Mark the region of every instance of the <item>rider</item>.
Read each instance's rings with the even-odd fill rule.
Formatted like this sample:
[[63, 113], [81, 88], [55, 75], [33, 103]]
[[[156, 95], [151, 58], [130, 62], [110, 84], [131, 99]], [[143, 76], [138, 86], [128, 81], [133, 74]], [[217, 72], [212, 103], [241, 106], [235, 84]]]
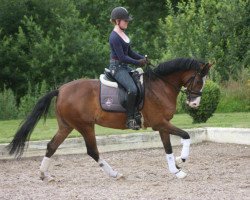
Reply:
[[126, 89], [127, 93], [127, 103], [126, 107], [127, 115], [127, 120], [126, 124], [128, 129], [129, 128], [137, 131], [140, 127], [135, 119], [140, 116], [140, 113], [136, 110], [135, 106], [137, 93], [137, 88], [133, 80], [129, 74], [133, 69], [127, 65], [130, 64], [140, 66], [147, 64], [147, 59], [143, 56], [133, 51], [132, 50], [130, 44], [130, 40], [124, 31], [128, 26], [128, 22], [132, 20], [132, 18], [124, 7], [115, 7], [111, 13], [111, 17], [110, 21], [114, 24], [114, 28], [110, 35], [109, 40], [110, 47], [111, 51], [110, 58], [110, 64], [109, 68], [113, 76], [117, 81], [119, 83]]

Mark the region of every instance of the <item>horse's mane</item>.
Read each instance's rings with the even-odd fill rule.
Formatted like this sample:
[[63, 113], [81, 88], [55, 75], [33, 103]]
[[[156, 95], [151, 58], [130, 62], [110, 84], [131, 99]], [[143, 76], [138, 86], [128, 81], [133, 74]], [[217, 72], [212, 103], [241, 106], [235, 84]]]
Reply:
[[200, 66], [201, 63], [204, 63], [194, 59], [186, 58], [179, 58], [172, 60], [161, 63], [155, 68], [154, 69], [148, 68], [145, 71], [145, 75], [149, 77], [154, 79], [155, 76], [162, 76], [170, 74], [176, 72], [184, 70], [184, 71], [187, 70], [193, 69], [198, 70]]

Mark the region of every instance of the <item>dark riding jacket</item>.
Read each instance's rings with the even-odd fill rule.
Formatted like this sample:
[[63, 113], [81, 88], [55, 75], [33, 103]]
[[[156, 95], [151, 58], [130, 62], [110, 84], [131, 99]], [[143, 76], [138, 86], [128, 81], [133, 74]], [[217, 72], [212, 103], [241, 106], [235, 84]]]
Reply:
[[140, 64], [138, 60], [143, 58], [145, 57], [131, 50], [130, 43], [125, 42], [119, 35], [119, 34], [114, 31], [112, 31], [109, 38], [109, 42], [111, 50], [110, 59], [111, 60], [116, 60], [120, 62], [120, 63], [131, 64], [139, 66]]

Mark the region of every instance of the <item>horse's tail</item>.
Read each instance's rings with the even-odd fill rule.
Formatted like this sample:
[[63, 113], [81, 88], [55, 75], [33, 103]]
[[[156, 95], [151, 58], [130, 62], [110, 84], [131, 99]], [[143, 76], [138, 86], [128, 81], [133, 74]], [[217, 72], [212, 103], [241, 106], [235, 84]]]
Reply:
[[23, 153], [26, 141], [29, 141], [31, 135], [36, 125], [40, 119], [43, 114], [45, 119], [45, 121], [48, 112], [51, 101], [54, 96], [58, 96], [59, 90], [55, 90], [50, 92], [44, 96], [40, 99], [39, 100], [33, 109], [33, 110], [27, 117], [25, 121], [21, 124], [14, 137], [10, 144], [7, 147], [8, 150], [10, 155], [16, 154], [14, 155], [17, 157], [21, 157]]

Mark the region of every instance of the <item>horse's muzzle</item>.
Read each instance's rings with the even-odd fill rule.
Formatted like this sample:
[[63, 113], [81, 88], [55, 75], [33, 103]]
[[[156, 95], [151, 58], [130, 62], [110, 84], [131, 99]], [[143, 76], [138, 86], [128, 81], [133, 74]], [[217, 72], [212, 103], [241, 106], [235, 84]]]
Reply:
[[199, 107], [201, 98], [202, 97], [198, 96], [200, 97], [192, 98], [191, 99], [186, 101], [187, 105], [191, 107], [192, 108], [197, 109]]

